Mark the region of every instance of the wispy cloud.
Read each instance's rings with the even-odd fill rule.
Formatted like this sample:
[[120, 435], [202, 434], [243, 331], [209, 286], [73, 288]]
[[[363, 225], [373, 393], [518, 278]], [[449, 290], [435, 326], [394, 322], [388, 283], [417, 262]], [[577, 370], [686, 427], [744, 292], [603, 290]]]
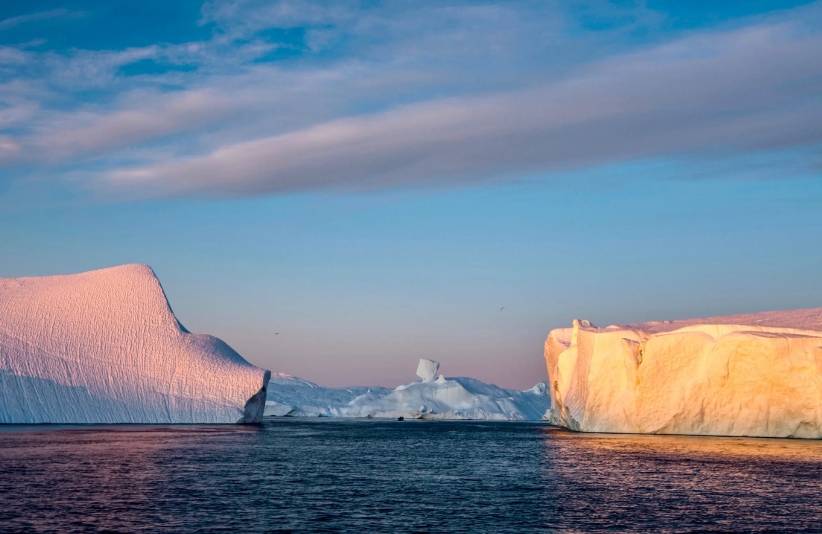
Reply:
[[[595, 32], [580, 30], [569, 13], [550, 3], [462, 4], [370, 4], [368, 10], [356, 2], [332, 4], [293, 0], [277, 3], [238, 1], [205, 4], [200, 24], [215, 28], [211, 39], [106, 50], [0, 48], [0, 70], [14, 74], [0, 86], [0, 165], [39, 170], [40, 175], [84, 177], [88, 187], [145, 195], [250, 195], [323, 188], [366, 189], [507, 179], [525, 173], [546, 173], [641, 158], [722, 156], [811, 145], [822, 142], [822, 33], [817, 30], [820, 13], [818, 5], [726, 26], [671, 36], [652, 32], [664, 19], [643, 6], [608, 15], [609, 27]], [[175, 68], [125, 75], [123, 68], [146, 61]], [[269, 63], [265, 56], [279, 50], [298, 51], [296, 60]], [[273, 30], [299, 29], [297, 41], [282, 41]], [[653, 37], [625, 38], [639, 28]]]
[[[286, 22], [263, 13], [244, 18], [264, 21], [252, 31], [232, 31], [241, 40], [235, 41], [220, 32], [209, 41], [151, 45], [120, 50], [70, 50], [63, 54], [49, 51], [39, 54], [12, 49], [10, 55], [22, 57], [26, 67], [18, 69], [17, 95], [7, 94], [7, 102], [30, 101], [33, 86], [38, 88], [37, 102], [42, 111], [17, 138], [19, 143], [32, 148], [20, 154], [38, 154], [39, 159], [54, 163], [77, 157], [106, 156], [113, 149], [136, 143], [153, 143], [166, 136], [212, 125], [208, 132], [198, 131], [195, 136], [212, 135], [228, 140], [304, 127], [358, 108], [391, 107], [391, 95], [400, 100], [419, 99], [433, 89], [443, 94], [491, 86], [506, 78], [501, 72], [481, 83], [465, 77], [466, 67], [457, 67], [455, 59], [432, 61], [432, 52], [440, 56], [438, 49], [449, 49], [453, 55], [459, 41], [468, 53], [493, 58], [495, 49], [508, 57], [522, 46], [501, 45], [493, 40], [504, 40], [521, 33], [523, 13], [511, 8], [480, 14], [477, 10], [453, 11], [424, 31], [411, 31], [432, 14], [422, 8], [414, 20], [399, 23], [381, 11], [354, 19], [358, 25], [367, 25], [369, 34], [380, 35], [378, 46], [369, 41], [357, 44], [357, 50], [326, 61], [284, 66], [256, 62], [257, 58], [283, 45], [253, 36], [257, 29]], [[189, 65], [190, 71], [123, 76], [120, 68], [145, 60], [168, 65]], [[94, 102], [79, 100], [64, 110], [66, 99], [89, 90], [97, 92]], [[327, 23], [340, 17], [332, 16], [317, 3], [312, 20]], [[200, 103], [202, 112], [180, 112], [180, 102]], [[441, 41], [423, 46], [423, 40], [435, 35]], [[392, 28], [372, 31], [382, 20]], [[477, 47], [481, 35], [487, 44]], [[334, 30], [361, 33], [359, 29]], [[234, 113], [233, 117], [223, 115], [228, 109]], [[50, 110], [48, 104], [60, 106]]]
[[51, 19], [83, 16], [83, 12], [73, 11], [66, 9], [59, 8], [50, 10], [35, 12], [7, 18], [0, 20], [0, 30], [7, 30], [25, 24]]
[[809, 35], [793, 25], [779, 24], [691, 37], [641, 52], [621, 56], [583, 68], [560, 81], [535, 88], [481, 97], [448, 99], [414, 104], [375, 114], [338, 119], [288, 133], [224, 145], [204, 155], [109, 171], [102, 176], [104, 182], [115, 186], [149, 190], [158, 194], [249, 194], [322, 188], [368, 188], [488, 179], [524, 172], [549, 171], [607, 163], [625, 159], [690, 154], [733, 154], [745, 150], [789, 147], [822, 141], [822, 60], [815, 51], [822, 49], [822, 36]]
[[40, 149], [40, 157], [46, 160], [58, 160], [119, 148], [150, 139], [157, 139], [172, 133], [183, 132], [225, 117], [234, 107], [230, 97], [206, 91], [191, 90], [179, 93], [170, 98], [158, 98], [154, 95], [138, 94], [130, 95], [131, 107], [111, 113], [100, 114], [88, 112], [63, 115], [38, 132], [30, 141], [31, 145]]
[[0, 163], [7, 159], [11, 159], [15, 157], [19, 152], [21, 148], [17, 142], [12, 139], [5, 137], [0, 137]]
[[13, 47], [0, 47], [0, 66], [13, 65], [18, 65], [25, 62], [27, 58], [27, 54], [23, 50]]

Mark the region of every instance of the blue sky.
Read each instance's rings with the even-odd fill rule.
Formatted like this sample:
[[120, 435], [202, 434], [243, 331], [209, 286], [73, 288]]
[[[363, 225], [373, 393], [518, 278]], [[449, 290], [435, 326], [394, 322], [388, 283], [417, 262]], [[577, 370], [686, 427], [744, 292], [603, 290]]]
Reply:
[[146, 262], [156, 269], [181, 320], [192, 330], [218, 334], [256, 364], [333, 384], [397, 384], [411, 379], [418, 356], [438, 358], [447, 374], [473, 376], [505, 385], [525, 387], [544, 379], [541, 348], [547, 330], [579, 317], [607, 323], [820, 305], [822, 301], [822, 31], [822, 4], [810, 2], [286, 2], [3, 3], [0, 7], [0, 276], [73, 272], [125, 262]]

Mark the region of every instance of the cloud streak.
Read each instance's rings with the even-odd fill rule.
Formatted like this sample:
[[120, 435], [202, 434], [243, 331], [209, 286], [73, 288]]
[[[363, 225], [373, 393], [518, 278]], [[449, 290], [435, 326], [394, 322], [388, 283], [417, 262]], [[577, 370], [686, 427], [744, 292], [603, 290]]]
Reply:
[[731, 155], [747, 150], [776, 149], [822, 142], [822, 59], [816, 51], [822, 49], [822, 38], [798, 26], [782, 23], [690, 37], [644, 51], [620, 56], [582, 68], [561, 80], [529, 89], [478, 97], [455, 98], [418, 103], [373, 114], [337, 119], [285, 133], [222, 145], [205, 154], [104, 172], [100, 180], [109, 187], [146, 191], [159, 195], [247, 195], [328, 188], [355, 189], [454, 183], [509, 177], [521, 173], [548, 172], [631, 159], [689, 155]]
[[68, 9], [54, 9], [6, 18], [0, 21], [0, 30], [7, 30], [25, 24], [51, 19], [78, 16], [82, 13], [66, 10]]
[[[255, 195], [320, 189], [353, 190], [457, 184], [514, 179], [527, 174], [549, 174], [637, 159], [727, 157], [822, 144], [822, 77], [820, 5], [797, 9], [700, 31], [654, 32], [664, 17], [643, 7], [591, 12], [607, 19], [608, 28], [589, 31], [564, 7], [543, 2], [478, 3], [373, 3], [367, 9], [356, 2], [334, 4], [297, 0], [259, 4], [243, 0], [204, 5], [198, 28], [210, 28], [211, 38], [170, 43], [154, 42], [108, 49], [51, 49], [37, 41], [0, 49], [0, 169], [86, 185], [89, 189], [126, 195], [185, 196]], [[14, 27], [70, 13], [44, 12], [5, 21]]]
[[175, 94], [170, 98], [159, 98], [155, 95], [137, 94], [130, 97], [133, 102], [128, 108], [111, 113], [75, 113], [57, 117], [54, 121], [30, 139], [30, 145], [38, 148], [42, 159], [60, 160], [138, 144], [148, 139], [160, 140], [164, 136], [196, 128], [218, 119], [226, 117], [235, 107], [230, 97], [205, 90], [192, 90]]

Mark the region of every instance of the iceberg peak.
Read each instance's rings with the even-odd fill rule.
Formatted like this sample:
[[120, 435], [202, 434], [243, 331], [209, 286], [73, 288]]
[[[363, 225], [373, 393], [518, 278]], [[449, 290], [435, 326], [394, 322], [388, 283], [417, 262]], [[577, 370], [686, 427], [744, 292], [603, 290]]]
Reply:
[[419, 361], [416, 374], [423, 382], [429, 382], [434, 380], [438, 371], [440, 366], [439, 362], [425, 358], [421, 358]]

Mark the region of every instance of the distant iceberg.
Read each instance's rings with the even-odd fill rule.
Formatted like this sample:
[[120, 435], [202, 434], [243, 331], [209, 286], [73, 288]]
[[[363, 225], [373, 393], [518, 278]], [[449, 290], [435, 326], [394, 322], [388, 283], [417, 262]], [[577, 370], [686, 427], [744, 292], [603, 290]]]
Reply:
[[421, 380], [392, 389], [381, 387], [327, 388], [306, 380], [282, 374], [273, 375], [268, 387], [265, 414], [272, 416], [310, 416], [378, 418], [468, 419], [483, 420], [541, 420], [548, 407], [548, 397], [545, 384], [541, 383], [525, 391], [506, 389], [470, 378], [460, 377], [447, 378], [443, 375], [433, 378], [439, 367], [439, 362], [422, 359], [419, 364], [417, 373]]
[[384, 395], [391, 391], [389, 388], [376, 387], [326, 388], [310, 381], [283, 373], [275, 373], [271, 376], [267, 389], [267, 398], [265, 408], [265, 416], [342, 416], [339, 410], [360, 396], [369, 394]]
[[142, 265], [127, 265], [72, 275], [0, 279], [0, 423], [257, 423], [262, 419], [269, 372], [251, 365], [225, 343], [215, 337], [189, 333], [175, 318], [158, 279], [149, 267]]
[[740, 315], [598, 328], [586, 321], [574, 321], [572, 327], [552, 330], [544, 344], [552, 405], [550, 422], [575, 430], [591, 432], [685, 434], [740, 436], [822, 438], [822, 308], [816, 308]]

